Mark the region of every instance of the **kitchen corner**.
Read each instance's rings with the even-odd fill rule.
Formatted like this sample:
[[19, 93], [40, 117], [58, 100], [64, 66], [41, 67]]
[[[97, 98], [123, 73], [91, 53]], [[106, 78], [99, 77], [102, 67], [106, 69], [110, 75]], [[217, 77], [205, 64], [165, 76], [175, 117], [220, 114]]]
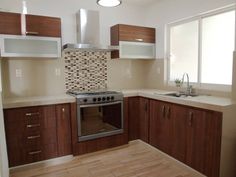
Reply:
[[[57, 176], [64, 177], [75, 176], [92, 177], [96, 176], [103, 177], [143, 176], [156, 177], [160, 174], [164, 177], [174, 176], [207, 177], [235, 177], [236, 112], [235, 87], [235, 54], [231, 64], [235, 28], [235, 2], [231, 0], [223, 0], [219, 2], [197, 2], [190, 0], [183, 6], [182, 2], [146, 0], [147, 1], [117, 0], [114, 6], [96, 0], [90, 1], [82, 0], [78, 2], [62, 0], [59, 4], [56, 0], [50, 2], [38, 1], [9, 2], [4, 0], [0, 4], [0, 30], [1, 77], [2, 89], [0, 103], [0, 177], [10, 177]], [[228, 28], [221, 28], [222, 19]], [[204, 7], [197, 6], [202, 3], [206, 3]], [[226, 44], [223, 48], [221, 40]]]

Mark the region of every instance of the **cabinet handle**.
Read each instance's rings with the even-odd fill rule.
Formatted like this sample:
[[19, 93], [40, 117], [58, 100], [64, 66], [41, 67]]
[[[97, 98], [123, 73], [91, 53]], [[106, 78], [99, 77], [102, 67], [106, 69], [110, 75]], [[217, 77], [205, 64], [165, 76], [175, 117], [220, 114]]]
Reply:
[[139, 38], [137, 38], [134, 40], [141, 42], [143, 42], [143, 39]]
[[165, 117], [165, 106], [163, 104], [162, 109], [162, 115], [164, 119]]
[[35, 113], [26, 113], [25, 115], [30, 117], [31, 116], [39, 115], [41, 113], [37, 112], [33, 112]]
[[168, 105], [167, 110], [167, 118], [170, 119], [170, 115], [171, 111], [170, 112], [170, 107]]
[[40, 150], [38, 151], [34, 151], [27, 153], [30, 155], [40, 154], [42, 151]]
[[64, 113], [65, 112], [65, 108], [62, 108], [62, 112]]
[[146, 102], [145, 107], [145, 112], [148, 112], [148, 104]]
[[193, 116], [193, 112], [189, 112], [189, 126], [192, 126]]
[[30, 124], [32, 125], [27, 125], [27, 128], [40, 127], [40, 124]]
[[39, 33], [40, 32], [27, 31], [26, 30], [26, 35], [38, 35]]
[[35, 135], [37, 136], [30, 136], [26, 138], [29, 140], [38, 138], [42, 137], [39, 135]]

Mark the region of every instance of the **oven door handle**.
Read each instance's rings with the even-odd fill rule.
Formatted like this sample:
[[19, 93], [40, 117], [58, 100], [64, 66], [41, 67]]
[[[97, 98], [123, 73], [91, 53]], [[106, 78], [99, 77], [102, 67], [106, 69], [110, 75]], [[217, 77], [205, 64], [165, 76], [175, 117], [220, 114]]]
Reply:
[[115, 102], [103, 103], [95, 104], [81, 105], [78, 106], [81, 108], [86, 108], [91, 107], [102, 106], [106, 106], [118, 104], [122, 103], [122, 101], [117, 101]]

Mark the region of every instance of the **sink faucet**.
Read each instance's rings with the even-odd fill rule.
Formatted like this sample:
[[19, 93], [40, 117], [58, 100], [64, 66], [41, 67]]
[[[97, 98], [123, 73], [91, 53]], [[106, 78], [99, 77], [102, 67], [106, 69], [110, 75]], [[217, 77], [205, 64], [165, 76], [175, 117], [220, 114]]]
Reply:
[[182, 83], [184, 83], [184, 79], [186, 75], [187, 79], [187, 86], [186, 93], [188, 97], [191, 93], [191, 87], [189, 83], [189, 75], [186, 73], [184, 73], [182, 77]]

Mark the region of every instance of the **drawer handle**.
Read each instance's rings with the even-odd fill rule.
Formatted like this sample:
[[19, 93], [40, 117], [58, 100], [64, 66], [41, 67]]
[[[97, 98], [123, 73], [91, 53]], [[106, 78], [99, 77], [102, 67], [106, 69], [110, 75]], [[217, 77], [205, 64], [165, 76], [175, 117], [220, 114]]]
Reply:
[[28, 128], [40, 127], [40, 124], [30, 124], [32, 125], [27, 125], [27, 129]]
[[134, 39], [137, 41], [143, 42], [143, 39], [139, 38]]
[[40, 33], [38, 32], [28, 31], [27, 30], [26, 35], [38, 35]]
[[40, 154], [42, 151], [40, 150], [38, 151], [34, 151], [27, 153], [30, 155]]
[[33, 116], [41, 114], [38, 112], [34, 112], [36, 113], [27, 113], [24, 115], [29, 116]]
[[35, 135], [37, 136], [31, 136], [27, 137], [28, 140], [40, 138], [42, 136], [38, 135]]

